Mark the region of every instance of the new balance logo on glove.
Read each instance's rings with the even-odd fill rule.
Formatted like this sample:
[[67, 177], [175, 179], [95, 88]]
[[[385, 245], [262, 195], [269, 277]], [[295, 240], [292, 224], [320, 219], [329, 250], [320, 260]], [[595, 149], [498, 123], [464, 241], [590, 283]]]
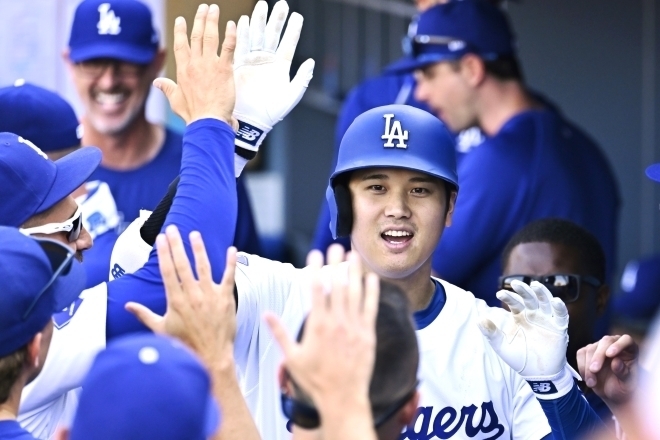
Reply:
[[239, 128], [236, 134], [236, 139], [245, 143], [251, 146], [256, 147], [264, 131], [252, 125], [239, 120]]
[[557, 389], [555, 385], [550, 381], [528, 381], [528, 382], [532, 388], [532, 391], [537, 394], [550, 394], [557, 393]]

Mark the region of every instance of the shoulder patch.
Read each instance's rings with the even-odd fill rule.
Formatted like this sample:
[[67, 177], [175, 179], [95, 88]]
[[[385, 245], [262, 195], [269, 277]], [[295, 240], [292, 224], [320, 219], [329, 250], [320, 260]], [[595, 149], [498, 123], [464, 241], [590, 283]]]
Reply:
[[71, 305], [66, 308], [62, 311], [53, 315], [53, 322], [56, 329], [61, 329], [67, 325], [71, 321], [73, 317], [80, 307], [81, 303], [83, 302], [83, 298], [77, 298]]

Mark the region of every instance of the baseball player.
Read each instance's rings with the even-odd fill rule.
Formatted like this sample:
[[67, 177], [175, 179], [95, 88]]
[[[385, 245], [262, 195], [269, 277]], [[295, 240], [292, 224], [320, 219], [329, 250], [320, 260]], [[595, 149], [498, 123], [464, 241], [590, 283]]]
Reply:
[[[82, 135], [82, 128], [71, 105], [57, 94], [44, 88], [17, 79], [14, 85], [0, 88], [0, 131], [14, 133], [38, 146], [51, 160], [55, 161], [80, 148], [80, 139]], [[81, 206], [83, 226], [94, 241], [94, 246], [85, 251], [86, 288], [92, 287], [106, 280], [111, 251], [118, 236], [117, 230], [120, 220], [114, 199], [107, 184], [99, 181], [91, 181], [86, 183], [73, 193], [77, 203]]]
[[[219, 8], [201, 4], [195, 19], [190, 46], [187, 41], [185, 20], [179, 18], [175, 24], [175, 43], [179, 85], [163, 78], [154, 83], [167, 95], [172, 107], [188, 124], [184, 137], [180, 180], [164, 226], [175, 223], [185, 237], [194, 228], [215, 245], [208, 248], [214, 279], [219, 279], [224, 267], [224, 251], [231, 245], [237, 215], [235, 177], [240, 164], [240, 148], [255, 154], [259, 144], [248, 144], [243, 135], [232, 130], [233, 118], [258, 128], [263, 136], [299, 102], [311, 78], [314, 64], [311, 60], [302, 66], [293, 81], [289, 81], [289, 68], [302, 26], [302, 17], [294, 13], [278, 47], [288, 8], [284, 2], [267, 25], [265, 13], [259, 31], [269, 51], [264, 53], [263, 47], [245, 47], [247, 56], [238, 60], [249, 75], [241, 76], [232, 72], [232, 56], [235, 39], [235, 25], [229, 22], [221, 56], [217, 57]], [[22, 396], [20, 422], [38, 438], [50, 438], [57, 425], [73, 406], [70, 390], [78, 388], [95, 354], [105, 346], [106, 341], [128, 333], [143, 331], [144, 327], [123, 307], [130, 300], [142, 302], [161, 312], [165, 310], [165, 297], [155, 252], [152, 252], [146, 264], [135, 273], [87, 290], [56, 318], [52, 346], [41, 376], [26, 389]], [[90, 146], [74, 152], [53, 163], [35, 146], [26, 142], [16, 142], [20, 148], [0, 149], [2, 165], [8, 171], [1, 187], [0, 221], [23, 227], [26, 234], [46, 234], [64, 242], [79, 252], [92, 245], [88, 234], [81, 224], [79, 211], [70, 193], [84, 182], [100, 161], [100, 152]], [[272, 93], [262, 87], [264, 83], [272, 85]], [[239, 35], [238, 44], [245, 44], [245, 38]], [[259, 94], [249, 94], [245, 90], [258, 90]], [[234, 101], [235, 89], [239, 92], [235, 106]], [[17, 173], [22, 179], [13, 179]]]
[[[27, 237], [15, 228], [0, 227], [0, 277], [2, 281], [2, 292], [0, 296], [0, 439], [33, 440], [35, 439], [16, 422], [21, 394], [24, 387], [38, 376], [44, 365], [53, 333], [52, 315], [77, 298], [83, 288], [85, 275], [83, 268], [74, 258], [75, 254], [69, 247], [50, 239]], [[15, 148], [16, 136], [1, 134], [3, 148]]]
[[[550, 427], [532, 390], [523, 377], [498, 354], [480, 332], [479, 324], [485, 313], [496, 328], [511, 321], [503, 309], [492, 309], [469, 293], [442, 280], [431, 278], [431, 256], [445, 226], [451, 223], [458, 188], [453, 140], [438, 118], [412, 107], [392, 105], [370, 110], [356, 119], [342, 141], [337, 166], [328, 186], [327, 197], [331, 213], [331, 229], [335, 236], [350, 235], [353, 250], [359, 254], [367, 268], [405, 291], [414, 309], [421, 355], [420, 382], [421, 401], [415, 420], [402, 434], [402, 439], [469, 437], [485, 439], [506, 438], [543, 438], [550, 434]], [[273, 410], [279, 406], [280, 392], [275, 373], [282, 358], [271, 334], [262, 327], [261, 315], [266, 311], [279, 315], [285, 329], [291, 334], [296, 333], [310, 306], [309, 283], [310, 271], [251, 255], [239, 254], [236, 277], [237, 299], [237, 328], [235, 355], [244, 395], [263, 437], [289, 439], [286, 419]], [[552, 355], [560, 357], [549, 364], [552, 371], [530, 369], [529, 381], [536, 380], [536, 393], [553, 402], [566, 396], [580, 404], [579, 390], [573, 387], [573, 377], [565, 362], [565, 339], [560, 338]], [[137, 314], [145, 322], [151, 317], [143, 310]], [[529, 354], [518, 351], [519, 360]]]

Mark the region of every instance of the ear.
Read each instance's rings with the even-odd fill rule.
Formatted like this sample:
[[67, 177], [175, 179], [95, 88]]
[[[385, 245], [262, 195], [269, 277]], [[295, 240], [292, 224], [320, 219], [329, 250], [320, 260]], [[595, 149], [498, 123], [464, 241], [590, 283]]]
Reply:
[[409, 426], [414, 420], [417, 413], [420, 395], [418, 390], [410, 399], [401, 409], [398, 414], [398, 422], [403, 426]]
[[278, 369], [278, 382], [280, 386], [280, 390], [282, 390], [286, 392], [290, 395], [291, 395], [291, 391], [290, 382], [288, 378], [284, 364], [280, 364], [280, 365]]
[[596, 311], [598, 316], [601, 316], [606, 310], [611, 291], [609, 285], [603, 284], [597, 289], [596, 294]]
[[457, 197], [457, 193], [456, 191], [452, 191], [449, 198], [448, 202], [448, 206], [447, 213], [445, 221], [445, 227], [448, 227], [452, 225], [453, 214], [455, 207]]
[[156, 55], [150, 64], [151, 64], [151, 69], [156, 72], [160, 72], [163, 68], [166, 60], [166, 51], [163, 49], [159, 49]]
[[34, 338], [28, 343], [27, 348], [27, 353], [26, 364], [31, 368], [38, 368], [43, 361], [44, 360], [40, 359], [41, 345], [43, 335], [41, 332], [36, 334]]
[[460, 61], [460, 71], [466, 83], [471, 87], [475, 88], [481, 84], [484, 80], [486, 75], [484, 60], [475, 54], [465, 54]]
[[70, 75], [73, 76], [74, 74], [74, 68], [75, 64], [70, 58], [70, 51], [68, 48], [63, 50], [61, 55], [64, 62]]

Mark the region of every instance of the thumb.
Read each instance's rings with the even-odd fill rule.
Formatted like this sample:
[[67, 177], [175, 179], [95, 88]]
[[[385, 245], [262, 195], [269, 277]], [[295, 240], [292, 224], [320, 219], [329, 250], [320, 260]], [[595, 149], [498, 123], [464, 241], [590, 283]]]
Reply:
[[143, 324], [155, 333], [164, 334], [163, 317], [156, 314], [146, 307], [140, 304], [133, 302], [128, 302], [125, 306], [126, 310], [131, 313]]
[[486, 318], [481, 318], [477, 323], [480, 330], [489, 342], [491, 346], [495, 351], [499, 353], [499, 349], [502, 345], [504, 341], [504, 334], [490, 319]]
[[174, 92], [178, 86], [174, 81], [168, 78], [161, 77], [154, 80], [153, 85], [157, 88], [162, 91], [169, 100]]
[[295, 76], [286, 88], [282, 108], [283, 106], [283, 111], [280, 112], [280, 120], [284, 118], [301, 100], [313, 76], [313, 72], [315, 65], [315, 61], [312, 59], [308, 59], [300, 66]]

